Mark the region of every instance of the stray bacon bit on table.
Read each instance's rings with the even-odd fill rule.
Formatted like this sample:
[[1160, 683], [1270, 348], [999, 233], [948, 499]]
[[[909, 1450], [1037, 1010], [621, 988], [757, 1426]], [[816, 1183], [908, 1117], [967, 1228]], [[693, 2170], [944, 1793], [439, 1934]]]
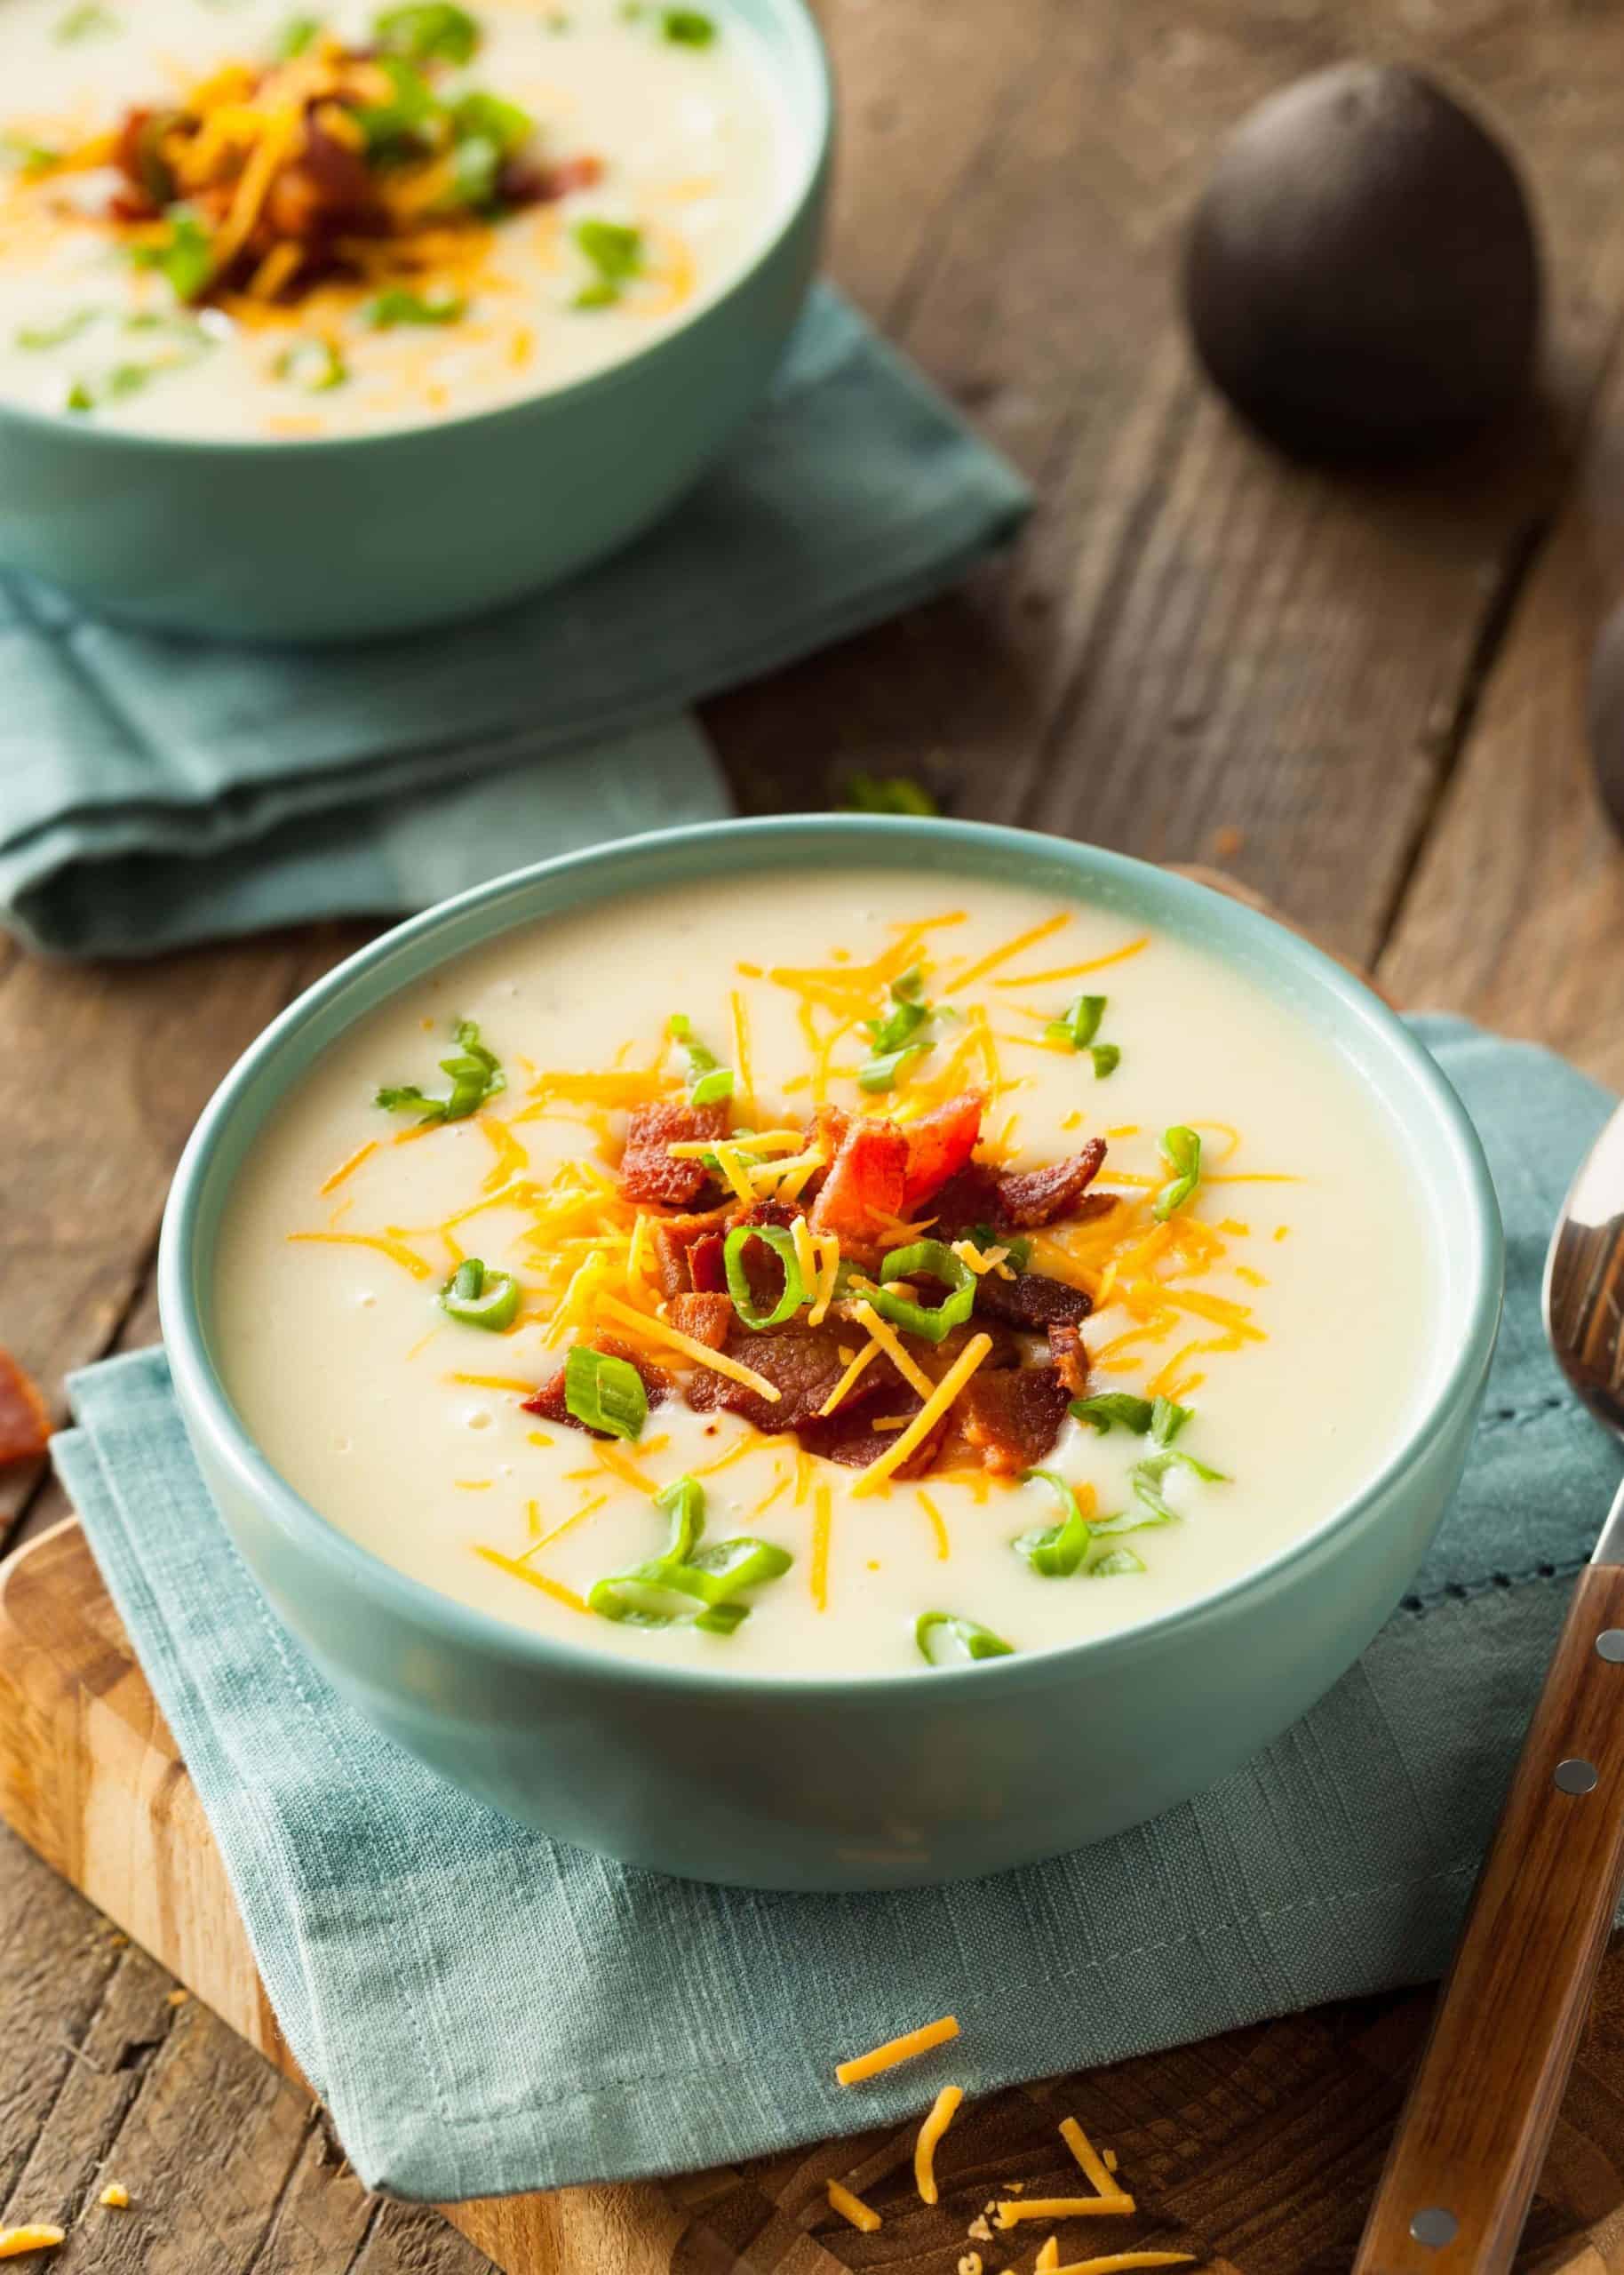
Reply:
[[33, 1382], [6, 1351], [0, 1347], [0, 1467], [40, 1457], [45, 1452], [51, 1433], [50, 1416], [44, 1397]]

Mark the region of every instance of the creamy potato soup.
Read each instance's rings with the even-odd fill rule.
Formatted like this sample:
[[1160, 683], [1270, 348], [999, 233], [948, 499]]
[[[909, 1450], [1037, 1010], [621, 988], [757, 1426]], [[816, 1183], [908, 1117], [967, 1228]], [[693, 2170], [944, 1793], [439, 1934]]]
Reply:
[[1382, 1463], [1426, 1395], [1432, 1346], [1431, 1237], [1381, 1114], [1316, 1033], [1204, 954], [1095, 908], [952, 880], [856, 871], [833, 893], [779, 874], [608, 905], [507, 937], [410, 990], [336, 1044], [267, 1125], [230, 1201], [216, 1289], [219, 1345], [230, 1396], [272, 1463], [327, 1519], [404, 1573], [468, 1605], [582, 1648], [752, 1676], [900, 1673], [1095, 1637], [1214, 1590], [1303, 1536]]
[[297, 439], [393, 427], [487, 408], [578, 379], [630, 355], [689, 315], [735, 277], [781, 220], [794, 169], [794, 138], [756, 35], [721, 5], [677, 9], [649, 0], [410, 0], [402, 5], [290, 0], [0, 0], [0, 399], [121, 427], [195, 436]]

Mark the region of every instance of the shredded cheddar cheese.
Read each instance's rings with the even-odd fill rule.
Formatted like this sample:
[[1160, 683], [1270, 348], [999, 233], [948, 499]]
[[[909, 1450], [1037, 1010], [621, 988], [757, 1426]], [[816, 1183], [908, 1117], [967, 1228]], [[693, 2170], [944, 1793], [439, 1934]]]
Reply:
[[363, 1247], [381, 1253], [418, 1279], [432, 1277], [432, 1268], [426, 1260], [399, 1240], [384, 1235], [329, 1232], [292, 1233], [287, 1236], [291, 1242]]
[[128, 2190], [123, 2183], [114, 2181], [107, 2183], [102, 2190], [98, 2198], [99, 2204], [104, 2207], [123, 2209], [130, 2207], [131, 2199]]
[[973, 1338], [929, 1397], [910, 1425], [860, 1473], [851, 1490], [854, 1498], [873, 1492], [930, 1433], [945, 1415], [992, 1347], [991, 1338], [983, 1333]]
[[933, 1394], [935, 1386], [905, 1349], [892, 1326], [880, 1316], [867, 1301], [860, 1300], [854, 1305], [852, 1315], [870, 1334], [873, 1345], [885, 1353], [904, 1379], [923, 1399], [928, 1400]]
[[1034, 2275], [1052, 2275], [1061, 2266], [1057, 2237], [1051, 2235], [1040, 2248], [1034, 2262]]
[[[475, 1544], [474, 1553], [492, 1566], [521, 1580], [569, 1608], [585, 1614], [589, 1613], [589, 1607], [584, 1599], [562, 1584], [532, 1569], [525, 1562], [507, 1556], [486, 1545]], [[577, 1516], [588, 1513], [582, 1510]], [[535, 1545], [538, 1547], [545, 1544], [538, 1542]]]
[[826, 2196], [830, 2207], [861, 2232], [872, 2233], [882, 2226], [881, 2215], [839, 2182], [832, 2179], [826, 2183]]
[[612, 1318], [678, 1350], [699, 1364], [732, 1378], [773, 1404], [779, 1402], [782, 1395], [778, 1388], [752, 1369], [715, 1351], [661, 1320], [633, 1311], [631, 1306], [607, 1294], [599, 1299], [599, 1307]]
[[1060, 2124], [1059, 2131], [1080, 2168], [1102, 2195], [1109, 2195], [1116, 2192], [1111, 2174], [1079, 2123], [1075, 2118], [1068, 2117]]
[[1064, 2197], [1001, 2199], [996, 2204], [993, 2215], [996, 2227], [1006, 2231], [1023, 2221], [1033, 2219], [1060, 2221], [1070, 2218], [1103, 2215], [1126, 2216], [1136, 2211], [1135, 2199], [1126, 2193], [1116, 2191], [1090, 2197]]
[[28, 2252], [52, 2250], [59, 2247], [65, 2241], [65, 2231], [60, 2227], [44, 2223], [28, 2223], [23, 2225], [0, 2229], [0, 2259], [18, 2257]]
[[835, 2081], [843, 2086], [856, 2085], [957, 2038], [960, 2028], [956, 2017], [949, 2016], [877, 2046], [864, 2055], [846, 2060], [835, 2066]]
[[913, 2165], [917, 2191], [923, 2203], [934, 2206], [938, 2200], [938, 2189], [935, 2171], [935, 2152], [963, 2100], [962, 2088], [949, 2085], [942, 2087], [919, 2130], [915, 2147]]
[[1146, 2250], [1098, 2255], [1062, 2266], [1055, 2263], [1054, 2275], [1126, 2275], [1126, 2271], [1195, 2263], [1195, 2255], [1188, 2253]]

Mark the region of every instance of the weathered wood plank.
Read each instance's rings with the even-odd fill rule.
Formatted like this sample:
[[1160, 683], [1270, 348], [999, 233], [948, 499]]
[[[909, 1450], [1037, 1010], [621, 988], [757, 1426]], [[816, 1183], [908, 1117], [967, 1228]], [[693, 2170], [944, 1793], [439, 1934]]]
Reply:
[[1407, 1002], [1459, 1010], [1497, 1029], [1549, 1042], [1616, 1087], [1624, 1087], [1624, 849], [1607, 821], [1591, 782], [1584, 712], [1589, 651], [1601, 615], [1624, 594], [1624, 367], [1613, 372], [1577, 485], [1541, 557], [1484, 693], [1478, 714], [1380, 967], [1384, 981]]
[[[1624, 178], [1596, 72], [1624, 60], [1624, 26], [1576, 14], [1465, 6], [1419, 20], [1399, 0], [1327, 12], [1155, 3], [1062, 12], [1003, 138], [958, 189], [927, 273], [901, 304], [905, 342], [1042, 487], [1042, 506], [1018, 555], [955, 596], [710, 711], [745, 805], [766, 810], [834, 795], [852, 767], [919, 770], [954, 810], [1087, 835], [1156, 858], [1210, 858], [1217, 840], [1246, 878], [1346, 949], [1372, 954], [1432, 810], [1479, 642], [1563, 478], [1563, 439], [1595, 387], [1624, 282], [1624, 251], [1609, 224]], [[1185, 369], [1169, 283], [1181, 221], [1223, 131], [1257, 95], [1350, 47], [1411, 52], [1451, 72], [1507, 125], [1527, 159], [1557, 255], [1549, 385], [1555, 419], [1530, 421], [1508, 452], [1409, 483], [1341, 484], [1287, 466], [1244, 435]]]

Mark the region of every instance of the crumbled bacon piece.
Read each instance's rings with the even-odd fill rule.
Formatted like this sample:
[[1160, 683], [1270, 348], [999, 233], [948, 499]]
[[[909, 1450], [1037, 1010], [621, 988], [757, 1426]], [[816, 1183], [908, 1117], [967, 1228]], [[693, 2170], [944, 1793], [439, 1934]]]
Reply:
[[[832, 1325], [815, 1329], [792, 1323], [773, 1332], [752, 1333], [736, 1317], [724, 1346], [725, 1353], [753, 1369], [780, 1391], [780, 1399], [774, 1402], [729, 1377], [702, 1369], [688, 1385], [686, 1394], [689, 1405], [704, 1412], [720, 1408], [734, 1412], [761, 1431], [770, 1433], [796, 1428], [803, 1421], [816, 1417], [846, 1370], [847, 1361], [840, 1356], [840, 1334]], [[889, 1397], [900, 1394], [900, 1378], [883, 1355], [867, 1367], [858, 1384], [868, 1396], [883, 1389]]]
[[723, 1292], [691, 1292], [677, 1294], [667, 1302], [665, 1313], [671, 1326], [719, 1353], [725, 1349], [731, 1324], [736, 1315], [730, 1297]]
[[[570, 1413], [567, 1406], [565, 1386], [566, 1369], [562, 1367], [530, 1397], [521, 1401], [522, 1410], [546, 1421], [575, 1428], [598, 1439], [612, 1434], [594, 1430]], [[670, 1377], [614, 1338], [600, 1336], [591, 1346], [603, 1355], [621, 1358], [632, 1365], [641, 1379], [649, 1407], [658, 1406], [672, 1391]]]
[[983, 1368], [969, 1382], [957, 1404], [959, 1425], [967, 1443], [979, 1451], [985, 1468], [998, 1474], [1015, 1474], [1041, 1462], [1054, 1447], [1065, 1417], [1071, 1393], [1053, 1364], [989, 1373]]
[[975, 1313], [1032, 1333], [1046, 1330], [1055, 1321], [1080, 1322], [1092, 1310], [1092, 1298], [1084, 1291], [1035, 1272], [1022, 1273], [1011, 1280], [1003, 1280], [995, 1270], [977, 1278], [975, 1295]]
[[911, 1217], [969, 1161], [978, 1138], [987, 1094], [973, 1088], [921, 1117], [906, 1129], [908, 1148], [902, 1213]]
[[31, 1379], [4, 1348], [0, 1348], [0, 1467], [44, 1455], [51, 1434], [49, 1414], [44, 1398]]
[[1020, 1230], [1037, 1228], [1071, 1213], [1103, 1166], [1106, 1153], [1105, 1140], [1095, 1137], [1071, 1159], [1027, 1171], [1000, 1173], [997, 1180], [999, 1225]]
[[[922, 1401], [911, 1391], [865, 1390], [866, 1376], [860, 1379], [856, 1392], [828, 1417], [808, 1417], [797, 1425], [796, 1434], [802, 1448], [816, 1457], [848, 1466], [865, 1467], [893, 1445], [921, 1408]], [[944, 1417], [889, 1474], [903, 1481], [923, 1474], [931, 1468], [948, 1425]], [[901, 1426], [888, 1430], [875, 1429], [875, 1419], [896, 1417]]]
[[834, 1137], [833, 1155], [809, 1215], [814, 1230], [838, 1235], [843, 1242], [861, 1246], [872, 1242], [883, 1231], [880, 1219], [897, 1217], [902, 1213], [909, 1156], [909, 1138], [899, 1126], [881, 1117], [848, 1119], [824, 1109], [818, 1116], [819, 1135]]
[[951, 1177], [932, 1197], [929, 1211], [934, 1220], [930, 1236], [947, 1241], [971, 1234], [978, 1227], [991, 1229], [997, 1222], [999, 1202], [999, 1174], [988, 1165], [972, 1161]]
[[681, 1208], [697, 1199], [709, 1174], [700, 1160], [672, 1157], [667, 1148], [673, 1143], [715, 1143], [726, 1136], [728, 1111], [726, 1103], [700, 1106], [670, 1099], [636, 1108], [631, 1114], [620, 1170], [621, 1191], [629, 1201]]
[[[720, 1289], [722, 1284], [720, 1269], [720, 1244], [718, 1230], [728, 1221], [728, 1212], [725, 1208], [655, 1221], [651, 1228], [650, 1241], [655, 1264], [655, 1276], [662, 1295], [668, 1297], [709, 1286]], [[694, 1254], [702, 1242], [714, 1238], [719, 1269], [714, 1282], [701, 1281], [694, 1268]]]
[[1088, 1357], [1079, 1324], [1073, 1320], [1057, 1319], [1048, 1322], [1047, 1332], [1051, 1358], [1061, 1381], [1072, 1397], [1081, 1396], [1087, 1393], [1088, 1376]]

